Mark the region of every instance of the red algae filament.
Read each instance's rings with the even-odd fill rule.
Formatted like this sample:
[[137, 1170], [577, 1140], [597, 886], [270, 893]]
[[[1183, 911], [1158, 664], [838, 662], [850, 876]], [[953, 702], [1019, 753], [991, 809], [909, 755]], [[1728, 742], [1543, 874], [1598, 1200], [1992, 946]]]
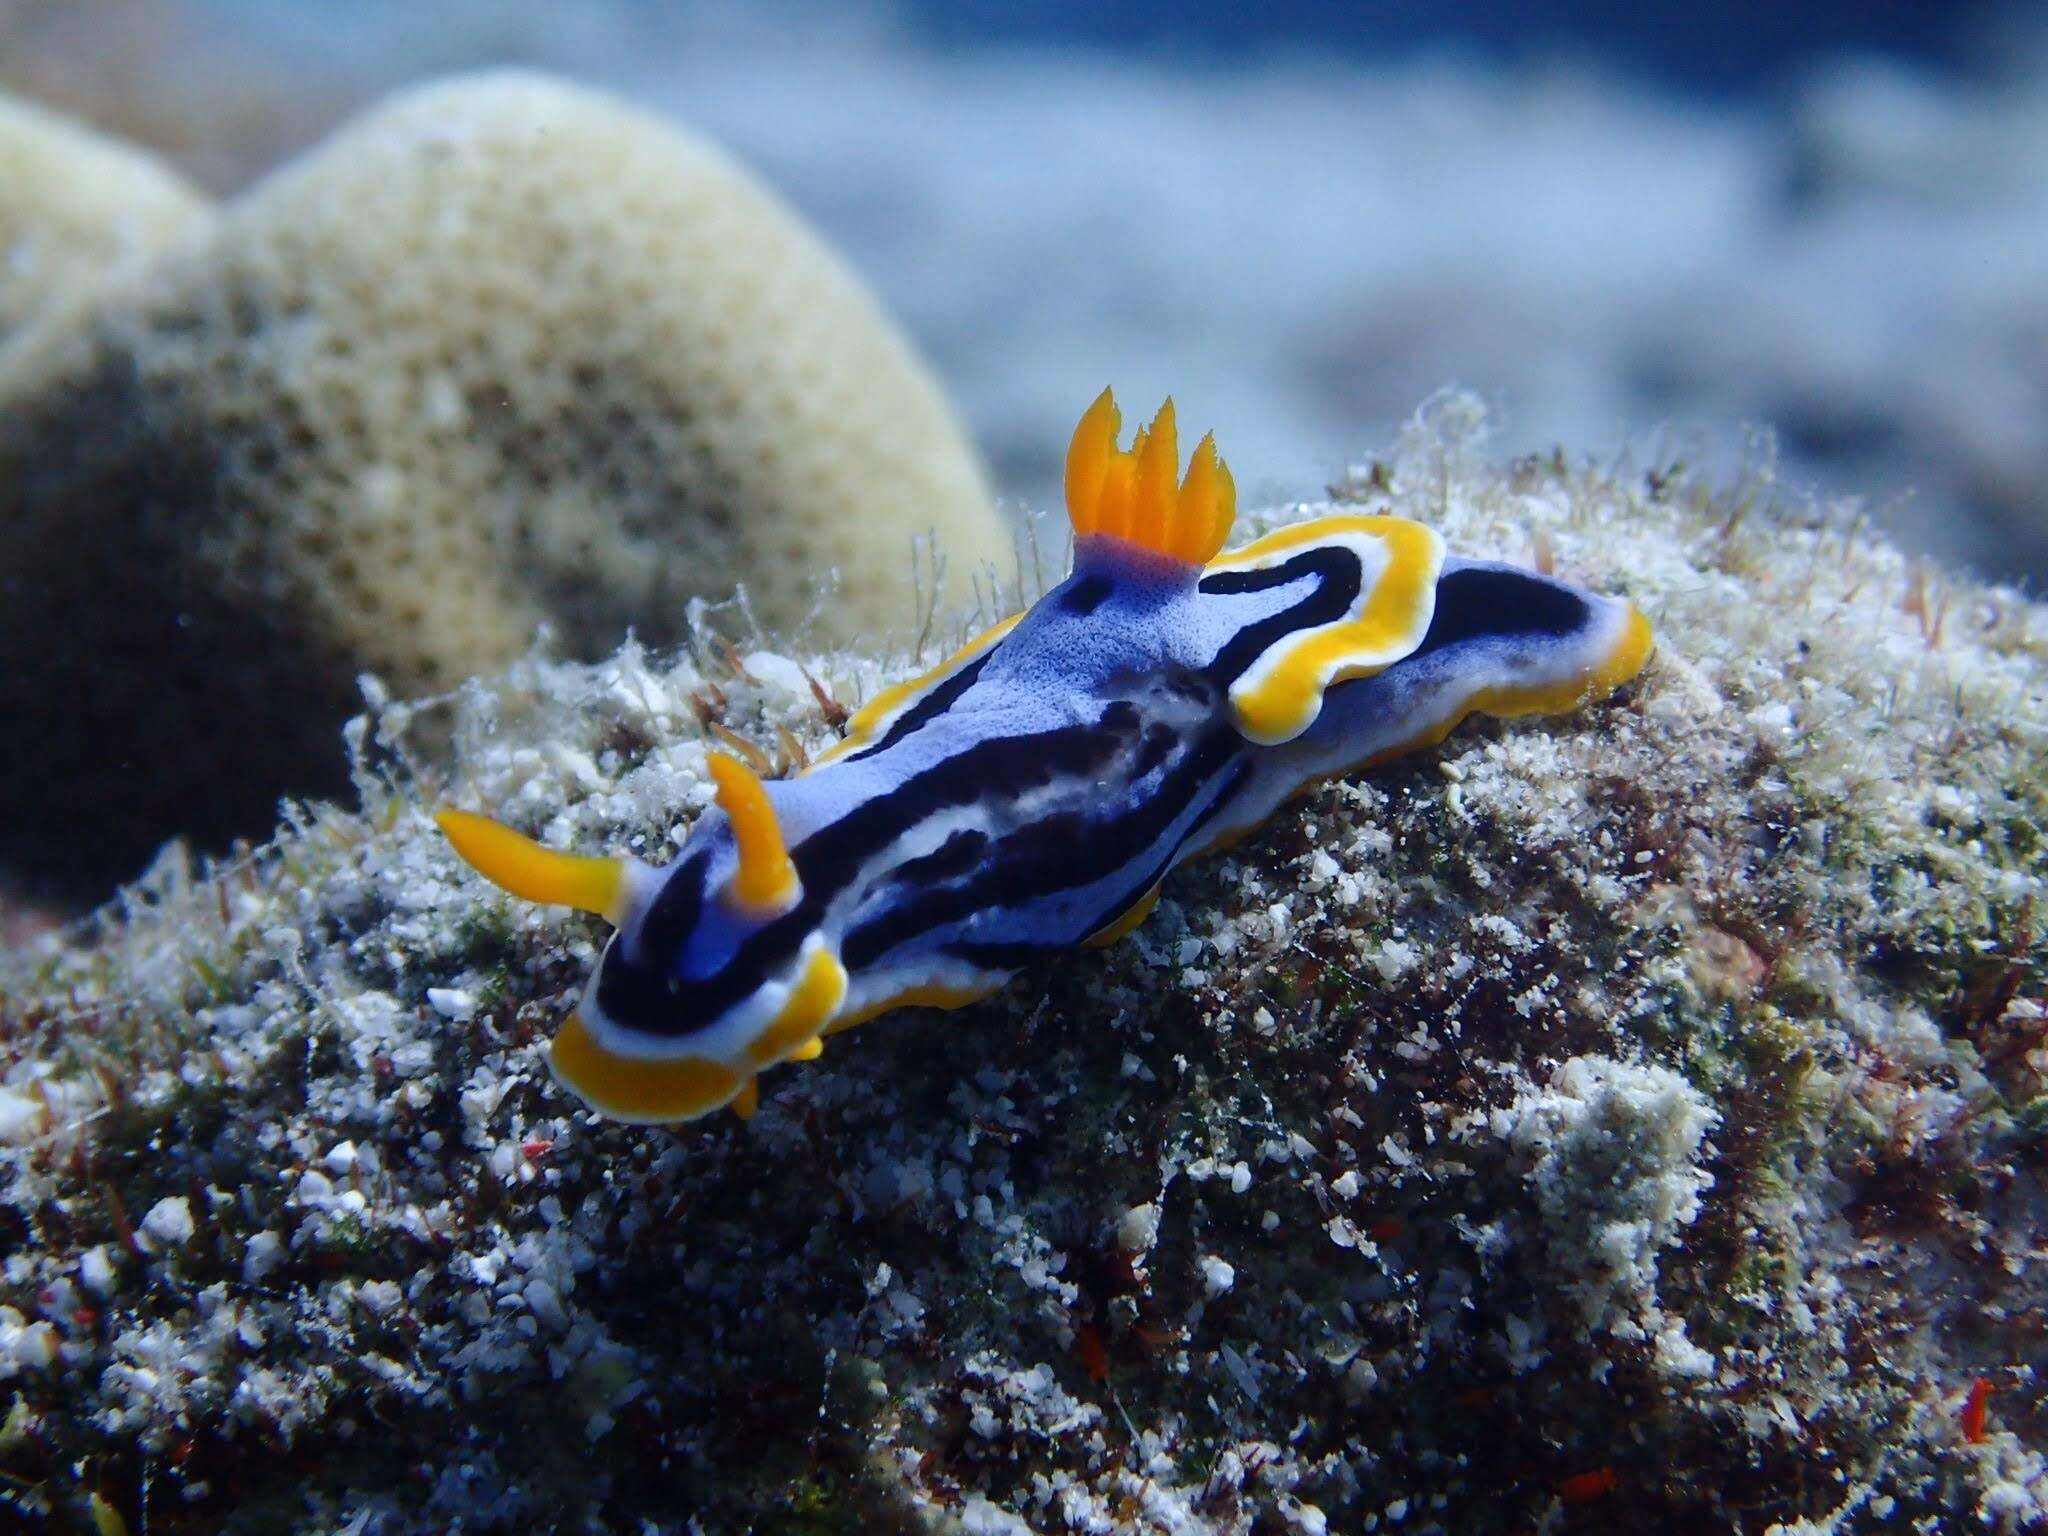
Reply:
[[1612, 1494], [1618, 1486], [1618, 1476], [1611, 1464], [1595, 1469], [1575, 1474], [1564, 1479], [1555, 1486], [1555, 1493], [1564, 1504], [1584, 1503]]
[[1974, 1445], [1982, 1442], [1987, 1432], [1986, 1424], [1989, 1399], [1994, 1385], [1990, 1378], [1980, 1376], [1973, 1381], [1960, 1414], [1961, 1429], [1966, 1443]]

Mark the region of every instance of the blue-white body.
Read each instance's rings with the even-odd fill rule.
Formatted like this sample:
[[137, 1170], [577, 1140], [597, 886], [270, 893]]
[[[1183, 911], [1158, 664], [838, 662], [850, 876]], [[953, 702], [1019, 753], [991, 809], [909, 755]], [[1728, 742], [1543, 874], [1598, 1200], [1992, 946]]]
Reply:
[[[1172, 867], [1257, 825], [1306, 785], [1435, 741], [1475, 708], [1508, 714], [1567, 707], [1632, 675], [1648, 652], [1648, 629], [1631, 605], [1509, 566], [1447, 558], [1434, 532], [1400, 518], [1355, 516], [1279, 529], [1245, 549], [1196, 564], [1170, 502], [1135, 534], [1105, 530], [1076, 505], [1076, 570], [1026, 613], [861, 713], [842, 746], [801, 777], [737, 790], [695, 824], [677, 860], [659, 871], [623, 862], [611, 913], [620, 926], [556, 1052], [557, 1071], [602, 1111], [632, 1119], [676, 1119], [731, 1102], [750, 1110], [756, 1074], [780, 1060], [816, 1055], [821, 1037], [903, 1003], [957, 1005], [987, 992], [1039, 957], [1114, 937], [1145, 913]], [[1142, 499], [1151, 466], [1142, 437], [1126, 458]], [[1214, 516], [1206, 481], [1201, 506], [1180, 515]]]

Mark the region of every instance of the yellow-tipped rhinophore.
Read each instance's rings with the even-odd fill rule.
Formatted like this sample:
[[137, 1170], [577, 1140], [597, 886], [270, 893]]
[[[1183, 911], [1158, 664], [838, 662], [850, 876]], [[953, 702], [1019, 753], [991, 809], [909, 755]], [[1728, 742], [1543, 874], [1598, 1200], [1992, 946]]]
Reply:
[[733, 827], [740, 865], [730, 887], [730, 898], [748, 912], [777, 914], [793, 904], [801, 891], [798, 877], [781, 835], [779, 823], [762, 781], [737, 758], [721, 752], [708, 753], [708, 765], [716, 785], [718, 801]]
[[1075, 535], [1116, 537], [1197, 567], [1215, 556], [1227, 538], [1234, 519], [1235, 489], [1229, 470], [1216, 453], [1212, 434], [1203, 438], [1184, 478], [1176, 484], [1178, 461], [1176, 420], [1171, 399], [1165, 401], [1149, 428], [1139, 428], [1129, 451], [1116, 447], [1121, 418], [1110, 389], [1106, 389], [1080, 418], [1066, 460], [1065, 493]]
[[626, 892], [625, 859], [574, 856], [552, 851], [497, 821], [477, 814], [446, 808], [434, 817], [458, 855], [489, 881], [516, 896], [535, 902], [565, 905], [604, 916], [615, 924], [622, 920]]

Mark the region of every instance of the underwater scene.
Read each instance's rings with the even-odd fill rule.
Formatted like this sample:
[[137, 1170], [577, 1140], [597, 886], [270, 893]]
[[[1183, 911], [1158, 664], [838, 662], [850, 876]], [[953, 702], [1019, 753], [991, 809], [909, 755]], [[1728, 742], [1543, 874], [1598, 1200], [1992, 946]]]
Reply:
[[0, 1536], [876, 1533], [1276, 1536], [2048, 1531], [2048, 328], [2048, 14], [2018, 1], [1266, 5], [744, 0], [0, 0]]

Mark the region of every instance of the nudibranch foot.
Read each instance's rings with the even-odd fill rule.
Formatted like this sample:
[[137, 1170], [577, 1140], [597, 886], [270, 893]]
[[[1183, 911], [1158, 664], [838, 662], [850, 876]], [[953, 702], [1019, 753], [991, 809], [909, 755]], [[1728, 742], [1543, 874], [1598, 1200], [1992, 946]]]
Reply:
[[1067, 457], [1065, 490], [1077, 545], [1074, 572], [1026, 612], [993, 627], [922, 676], [884, 691], [851, 719], [845, 739], [796, 778], [766, 783], [736, 757], [708, 754], [717, 798], [667, 867], [556, 854], [480, 816], [444, 811], [440, 820], [458, 854], [514, 894], [599, 911], [618, 925], [582, 999], [553, 1043], [554, 1074], [601, 1114], [633, 1121], [682, 1121], [724, 1106], [752, 1115], [763, 1070], [820, 1055], [824, 1039], [894, 1008], [966, 1006], [1043, 957], [1120, 940], [1146, 920], [1171, 869], [1250, 830], [1305, 786], [1435, 744], [1474, 712], [1505, 716], [1570, 710], [1632, 678], [1650, 654], [1650, 626], [1629, 603], [1512, 566], [1450, 557], [1433, 529], [1393, 515], [1343, 515], [1290, 525], [1225, 554], [1236, 498], [1229, 470], [1206, 437], [1181, 475], [1171, 401], [1122, 449], [1114, 397], [1106, 390], [1081, 419]]
[[1158, 904], [1163, 887], [1156, 882], [1135, 904], [1100, 930], [1082, 941], [1085, 948], [1107, 948], [1127, 937], [1143, 924]]
[[699, 1056], [665, 1061], [643, 1061], [618, 1055], [598, 1042], [579, 1012], [570, 1013], [550, 1046], [549, 1064], [556, 1078], [602, 1116], [632, 1123], [671, 1123], [696, 1118], [739, 1100], [754, 1081], [723, 1064]]
[[828, 1035], [837, 1034], [898, 1009], [923, 1008], [945, 1011], [961, 1009], [983, 1000], [997, 990], [1008, 977], [979, 984], [956, 986], [937, 984], [909, 985], [898, 990], [885, 992], [864, 1003], [850, 1006], [824, 1031]]

